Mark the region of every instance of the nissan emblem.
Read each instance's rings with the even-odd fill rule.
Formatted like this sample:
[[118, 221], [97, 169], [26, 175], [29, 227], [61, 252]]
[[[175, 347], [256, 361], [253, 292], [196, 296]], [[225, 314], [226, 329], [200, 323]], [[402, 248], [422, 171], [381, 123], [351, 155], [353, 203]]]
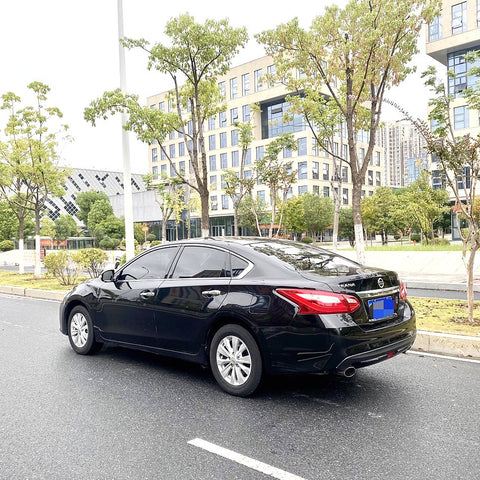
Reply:
[[378, 278], [378, 286], [381, 288], [383, 288], [385, 284], [383, 279], [382, 278]]

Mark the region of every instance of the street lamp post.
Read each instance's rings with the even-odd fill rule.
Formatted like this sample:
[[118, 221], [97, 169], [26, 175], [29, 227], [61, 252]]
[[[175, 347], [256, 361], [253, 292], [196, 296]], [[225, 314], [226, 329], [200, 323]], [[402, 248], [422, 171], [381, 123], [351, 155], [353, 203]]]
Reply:
[[[133, 206], [132, 193], [129, 144], [128, 132], [123, 128], [127, 121], [126, 114], [122, 112], [122, 140], [123, 160], [124, 192], [124, 207], [125, 229], [126, 251], [126, 257], [127, 261], [134, 257], [135, 252], [134, 241], [133, 214]], [[125, 57], [124, 48], [120, 41], [124, 36], [123, 25], [123, 7], [122, 0], [117, 0], [118, 20], [119, 54], [120, 80], [120, 88], [122, 92], [126, 93], [126, 78]]]

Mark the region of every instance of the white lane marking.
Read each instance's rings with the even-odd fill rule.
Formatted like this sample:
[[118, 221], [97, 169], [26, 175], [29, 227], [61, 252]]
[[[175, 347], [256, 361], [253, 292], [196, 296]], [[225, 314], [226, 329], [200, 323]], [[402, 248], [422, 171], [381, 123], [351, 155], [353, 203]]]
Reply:
[[471, 363], [475, 363], [480, 364], [480, 360], [462, 358], [458, 357], [449, 356], [430, 353], [424, 352], [408, 350], [407, 354], [413, 354], [421, 356], [425, 356], [443, 359], [453, 360]]
[[198, 438], [196, 438], [188, 442], [189, 444], [223, 457], [236, 462], [252, 469], [280, 480], [306, 480], [303, 478], [298, 476], [277, 468], [251, 458], [214, 444]]

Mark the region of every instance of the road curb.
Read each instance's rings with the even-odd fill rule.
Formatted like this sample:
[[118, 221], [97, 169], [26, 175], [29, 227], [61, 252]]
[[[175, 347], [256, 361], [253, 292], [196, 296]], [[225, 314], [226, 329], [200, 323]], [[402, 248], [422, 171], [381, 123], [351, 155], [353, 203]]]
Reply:
[[[427, 290], [431, 290], [433, 289], [441, 291], [447, 291], [466, 292], [466, 283], [442, 283], [423, 281], [425, 282], [417, 281], [409, 281], [408, 278], [406, 282], [407, 289]], [[473, 288], [475, 292], [480, 293], [480, 284], [474, 284]]]
[[[419, 352], [432, 353], [443, 355], [454, 356], [461, 358], [465, 358], [480, 359], [480, 338], [475, 337], [449, 334], [445, 334], [423, 331], [418, 331], [416, 339], [412, 349]], [[21, 296], [38, 299], [62, 301], [67, 292], [41, 290], [10, 286], [0, 285], [0, 293]]]
[[417, 337], [412, 349], [416, 351], [430, 353], [459, 357], [464, 358], [480, 359], [480, 338], [469, 336], [458, 335], [421, 331], [417, 331]]
[[0, 285], [0, 293], [22, 296], [39, 299], [49, 300], [62, 301], [67, 292], [32, 289], [12, 286]]

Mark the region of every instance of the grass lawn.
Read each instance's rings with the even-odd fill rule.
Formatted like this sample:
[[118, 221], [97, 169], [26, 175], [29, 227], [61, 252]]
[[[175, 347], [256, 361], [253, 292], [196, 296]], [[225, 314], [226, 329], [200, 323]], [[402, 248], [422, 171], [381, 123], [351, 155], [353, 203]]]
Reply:
[[467, 302], [462, 300], [454, 300], [431, 298], [424, 298], [410, 297], [409, 299], [416, 311], [417, 317], [417, 329], [434, 332], [456, 334], [472, 336], [480, 336], [480, 302], [475, 302], [474, 318], [476, 324], [472, 325], [468, 324], [467, 315]]
[[[28, 273], [21, 275], [15, 272], [0, 270], [0, 285], [5, 285], [26, 288], [33, 288], [43, 290], [63, 291], [66, 292], [73, 288], [72, 286], [67, 286], [61, 285], [57, 279], [51, 277], [43, 276], [39, 279], [34, 279], [32, 273]], [[78, 279], [77, 284], [87, 279], [82, 277]]]

